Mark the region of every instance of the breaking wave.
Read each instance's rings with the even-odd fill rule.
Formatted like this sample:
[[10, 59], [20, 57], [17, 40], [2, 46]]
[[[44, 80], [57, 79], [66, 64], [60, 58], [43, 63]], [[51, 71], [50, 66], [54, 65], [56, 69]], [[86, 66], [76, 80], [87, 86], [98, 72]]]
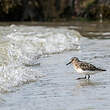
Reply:
[[12, 91], [12, 88], [23, 84], [32, 81], [36, 81], [39, 77], [43, 76], [42, 72], [40, 71], [33, 70], [30, 66], [32, 66], [40, 63], [38, 61], [39, 56], [50, 54], [60, 53], [64, 51], [72, 50], [76, 50], [80, 48], [79, 41], [79, 40], [81, 36], [77, 31], [73, 30], [69, 30], [68, 28], [64, 27], [51, 28], [47, 27], [33, 26], [20, 26], [12, 25], [10, 26], [4, 27], [0, 27], [0, 52], [0, 92]]

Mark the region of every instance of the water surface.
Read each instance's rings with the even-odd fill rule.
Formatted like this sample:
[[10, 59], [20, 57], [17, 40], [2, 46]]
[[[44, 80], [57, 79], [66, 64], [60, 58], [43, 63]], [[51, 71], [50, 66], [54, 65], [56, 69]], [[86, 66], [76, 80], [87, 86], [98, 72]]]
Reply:
[[[109, 110], [110, 106], [109, 101], [110, 103], [110, 72], [109, 68], [110, 62], [109, 63], [110, 57], [110, 25], [107, 23], [102, 24], [94, 22], [95, 23], [79, 23], [81, 22], [67, 25], [62, 25], [60, 24], [56, 26], [38, 26], [18, 25], [14, 25], [0, 26], [0, 59], [0, 93], [1, 93], [0, 100], [0, 109], [5, 110], [37, 110], [35, 109], [42, 110]], [[70, 58], [76, 56], [80, 59], [91, 63], [97, 66], [107, 70], [107, 71], [91, 76], [91, 80], [77, 80], [75, 79], [82, 76], [73, 70], [72, 65], [66, 67], [66, 64]]]

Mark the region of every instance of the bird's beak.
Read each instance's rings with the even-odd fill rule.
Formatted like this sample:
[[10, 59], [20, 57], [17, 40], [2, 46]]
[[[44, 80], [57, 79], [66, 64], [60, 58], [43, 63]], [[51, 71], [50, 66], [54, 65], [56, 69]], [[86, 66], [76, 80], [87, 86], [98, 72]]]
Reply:
[[72, 62], [71, 60], [70, 62], [65, 65], [68, 65], [72, 63]]

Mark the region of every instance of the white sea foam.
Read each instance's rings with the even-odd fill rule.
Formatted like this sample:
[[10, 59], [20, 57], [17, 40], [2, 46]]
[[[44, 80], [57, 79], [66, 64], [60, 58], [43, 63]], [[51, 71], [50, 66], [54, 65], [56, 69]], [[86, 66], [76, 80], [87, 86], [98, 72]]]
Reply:
[[81, 36], [77, 31], [66, 29], [68, 28], [62, 27], [56, 28], [40, 27], [36, 27], [20, 26], [12, 25], [14, 26], [6, 27], [0, 27], [2, 37], [1, 35], [0, 38], [0, 71], [0, 92], [9, 91], [11, 91], [13, 87], [21, 85], [27, 82], [34, 81], [40, 76], [42, 76], [41, 71], [36, 71], [31, 68], [26, 66], [27, 65], [34, 65], [38, 63], [38, 57], [42, 55], [48, 54], [59, 53], [64, 51], [78, 49], [80, 48], [79, 41], [79, 40]]

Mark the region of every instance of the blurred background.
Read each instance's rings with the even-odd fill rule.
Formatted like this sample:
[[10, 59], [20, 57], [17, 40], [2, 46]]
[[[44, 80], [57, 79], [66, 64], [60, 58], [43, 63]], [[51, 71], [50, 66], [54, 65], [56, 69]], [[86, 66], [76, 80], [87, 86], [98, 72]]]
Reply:
[[[110, 110], [110, 0], [0, 0], [0, 110]], [[74, 70], [72, 65], [66, 67], [66, 64], [70, 61], [71, 57], [78, 57], [80, 60], [94, 64], [96, 66], [107, 70], [107, 71], [91, 76], [90, 80], [75, 80], [79, 77], [85, 77], [79, 74]]]
[[69, 21], [67, 20], [82, 19], [94, 20], [103, 19], [110, 19], [110, 0], [0, 0], [0, 21], [56, 21], [63, 20]]

